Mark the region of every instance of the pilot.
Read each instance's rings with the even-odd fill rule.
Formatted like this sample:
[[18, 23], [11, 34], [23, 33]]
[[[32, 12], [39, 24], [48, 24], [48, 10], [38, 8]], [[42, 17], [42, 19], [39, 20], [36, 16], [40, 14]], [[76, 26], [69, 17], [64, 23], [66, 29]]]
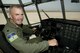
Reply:
[[[21, 53], [37, 53], [42, 52], [46, 50], [48, 50], [49, 46], [57, 46], [58, 44], [56, 39], [52, 39], [47, 41], [46, 40], [42, 40], [40, 37], [36, 37], [31, 39], [27, 38], [27, 37], [31, 36], [34, 32], [35, 30], [34, 28], [34, 30], [29, 27], [28, 25], [25, 25], [21, 22], [23, 22], [23, 16], [24, 18], [22, 7], [19, 5], [14, 5], [10, 6], [9, 12], [10, 18], [9, 18], [7, 23], [4, 28], [3, 31], [8, 42], [17, 50]], [[26, 38], [25, 37], [23, 36], [26, 36]]]

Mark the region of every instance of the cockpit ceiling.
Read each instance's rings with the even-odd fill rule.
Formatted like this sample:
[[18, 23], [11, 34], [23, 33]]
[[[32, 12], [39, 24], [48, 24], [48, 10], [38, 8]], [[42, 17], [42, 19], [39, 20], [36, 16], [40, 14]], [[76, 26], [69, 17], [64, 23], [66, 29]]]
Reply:
[[[42, 9], [46, 11], [61, 11], [61, 7], [60, 0], [56, 0], [54, 1], [42, 3], [38, 5], [40, 10], [42, 10]], [[80, 12], [80, 3], [75, 3], [70, 1], [72, 0], [64, 0], [65, 10], [65, 11], [69, 11], [70, 12], [75, 11]], [[18, 0], [3, 0], [1, 1], [5, 4], [19, 4]], [[34, 11], [36, 10], [36, 8], [34, 4], [33, 4], [29, 6], [26, 6], [25, 8], [26, 10], [31, 11], [31, 10]], [[32, 2], [32, 0], [22, 0], [23, 3], [27, 4]]]

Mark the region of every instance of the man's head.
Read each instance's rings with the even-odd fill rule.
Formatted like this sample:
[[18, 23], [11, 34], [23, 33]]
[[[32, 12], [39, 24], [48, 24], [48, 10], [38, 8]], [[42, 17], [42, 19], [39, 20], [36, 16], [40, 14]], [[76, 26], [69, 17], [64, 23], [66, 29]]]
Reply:
[[23, 13], [23, 11], [21, 6], [19, 5], [14, 5], [10, 6], [10, 11], [9, 12], [10, 16], [10, 20], [14, 23], [18, 25], [21, 25], [23, 21], [23, 16], [24, 18]]

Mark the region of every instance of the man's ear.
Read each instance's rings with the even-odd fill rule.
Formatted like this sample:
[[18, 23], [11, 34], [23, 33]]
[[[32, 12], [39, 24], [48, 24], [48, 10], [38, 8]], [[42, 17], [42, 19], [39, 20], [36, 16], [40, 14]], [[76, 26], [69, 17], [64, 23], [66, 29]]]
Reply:
[[9, 16], [10, 19], [12, 19], [11, 13]]

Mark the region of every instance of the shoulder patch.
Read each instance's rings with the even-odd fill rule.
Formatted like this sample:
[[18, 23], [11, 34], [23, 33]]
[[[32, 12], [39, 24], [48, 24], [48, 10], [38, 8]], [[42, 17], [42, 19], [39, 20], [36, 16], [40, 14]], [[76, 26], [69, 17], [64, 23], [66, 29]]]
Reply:
[[12, 42], [18, 38], [17, 34], [13, 33], [10, 33], [10, 35], [9, 33], [7, 37], [10, 42]]

